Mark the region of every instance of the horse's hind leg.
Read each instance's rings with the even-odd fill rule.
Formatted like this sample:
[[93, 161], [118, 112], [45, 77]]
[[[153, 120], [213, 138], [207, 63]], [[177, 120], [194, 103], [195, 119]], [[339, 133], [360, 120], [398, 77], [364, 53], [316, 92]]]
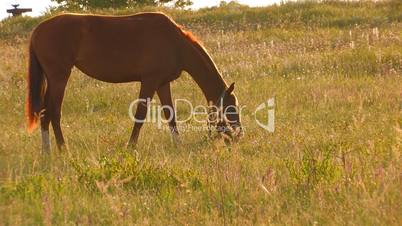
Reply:
[[49, 133], [50, 115], [46, 111], [48, 104], [49, 97], [48, 99], [49, 93], [50, 92], [46, 91], [44, 100], [44, 104], [43, 109], [44, 107], [45, 111], [41, 112], [40, 119], [41, 123], [41, 127], [42, 145], [42, 152], [45, 153], [49, 153], [50, 151], [50, 138]]
[[61, 107], [64, 96], [64, 93], [70, 73], [70, 71], [63, 77], [57, 77], [57, 78], [49, 76], [48, 81], [47, 91], [47, 95], [48, 100], [46, 102], [47, 104], [45, 114], [47, 114], [52, 125], [56, 141], [57, 146], [60, 151], [65, 144], [65, 143], [60, 124], [61, 112]]

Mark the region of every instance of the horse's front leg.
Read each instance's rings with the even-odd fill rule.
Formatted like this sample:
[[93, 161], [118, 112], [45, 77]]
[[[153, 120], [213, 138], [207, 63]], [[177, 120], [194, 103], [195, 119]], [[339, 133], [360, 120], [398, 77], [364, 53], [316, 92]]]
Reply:
[[139, 135], [140, 130], [145, 120], [147, 112], [148, 106], [152, 99], [157, 87], [158, 86], [151, 82], [142, 81], [140, 91], [139, 98], [137, 104], [137, 108], [134, 119], [134, 126], [128, 143], [128, 147], [132, 147], [133, 146], [137, 143]]
[[170, 83], [166, 83], [158, 88], [157, 93], [161, 102], [165, 117], [168, 122], [172, 137], [174, 143], [176, 144], [180, 143], [178, 130], [176, 124], [176, 118], [175, 111], [173, 105], [170, 86]]

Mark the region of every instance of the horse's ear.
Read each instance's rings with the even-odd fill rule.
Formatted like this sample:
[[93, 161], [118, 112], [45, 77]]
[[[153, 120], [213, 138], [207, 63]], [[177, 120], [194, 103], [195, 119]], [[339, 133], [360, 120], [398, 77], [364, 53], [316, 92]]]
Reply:
[[232, 93], [234, 89], [234, 84], [236, 83], [232, 83], [227, 90], [226, 93], [228, 95]]

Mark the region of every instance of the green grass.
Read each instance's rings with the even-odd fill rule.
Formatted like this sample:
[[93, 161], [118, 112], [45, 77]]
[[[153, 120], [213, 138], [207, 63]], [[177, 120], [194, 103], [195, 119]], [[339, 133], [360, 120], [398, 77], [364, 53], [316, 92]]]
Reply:
[[[183, 144], [177, 147], [171, 143], [169, 133], [158, 129], [155, 124], [146, 124], [141, 132], [139, 145], [135, 151], [125, 149], [132, 125], [127, 113], [130, 102], [138, 97], [139, 84], [109, 84], [96, 81], [74, 70], [67, 88], [63, 109], [62, 124], [69, 148], [66, 152], [55, 151], [48, 155], [40, 154], [40, 135], [38, 131], [31, 135], [27, 134], [24, 115], [25, 82], [28, 35], [33, 26], [43, 19], [20, 18], [1, 21], [0, 38], [0, 224], [8, 225], [91, 224], [112, 225], [151, 224], [266, 224], [311, 225], [316, 224], [347, 225], [399, 225], [401, 221], [402, 184], [401, 177], [401, 141], [402, 39], [401, 4], [397, 1], [381, 3], [342, 3], [333, 1], [321, 4], [308, 2], [254, 9], [234, 5], [192, 13], [185, 11], [165, 10], [197, 36], [211, 53], [226, 81], [236, 81], [235, 91], [242, 105], [247, 105], [243, 119], [246, 130], [243, 139], [228, 147], [220, 140], [208, 141], [206, 132], [186, 131], [181, 134]], [[271, 97], [275, 97], [276, 131], [269, 134], [255, 123], [253, 109]], [[206, 104], [200, 90], [186, 73], [173, 83], [174, 98], [186, 98], [195, 103]], [[102, 13], [127, 14], [129, 10], [107, 10]], [[183, 116], [187, 110], [181, 107], [178, 112]]]

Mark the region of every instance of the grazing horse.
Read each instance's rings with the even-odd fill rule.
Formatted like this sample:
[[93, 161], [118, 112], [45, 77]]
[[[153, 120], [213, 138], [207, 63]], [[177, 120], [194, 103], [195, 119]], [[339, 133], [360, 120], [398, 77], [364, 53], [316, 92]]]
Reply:
[[[210, 56], [205, 49], [190, 32], [185, 31], [171, 19], [162, 13], [141, 13], [128, 16], [109, 16], [70, 14], [58, 15], [43, 22], [34, 29], [31, 36], [29, 51], [29, 66], [27, 80], [27, 91], [26, 110], [28, 121], [28, 131], [32, 132], [36, 127], [39, 120], [41, 125], [42, 147], [45, 152], [50, 152], [49, 124], [51, 123], [54, 131], [56, 142], [59, 149], [65, 144], [60, 125], [61, 109], [65, 88], [73, 66], [92, 78], [111, 83], [121, 83], [137, 81], [141, 83], [139, 98], [144, 100], [151, 99], [157, 92], [162, 105], [169, 106], [173, 109], [170, 86], [170, 82], [178, 78], [183, 70], [188, 72], [201, 89], [208, 102], [219, 103], [230, 112], [227, 116], [233, 128], [240, 128], [240, 121], [237, 109], [237, 97], [232, 93], [234, 85], [228, 87]], [[147, 113], [147, 104], [138, 104], [135, 116], [134, 126], [128, 143], [129, 147], [137, 142], [140, 130]], [[171, 119], [168, 123], [174, 139], [178, 134], [174, 112], [167, 110], [163, 112], [166, 118]]]

